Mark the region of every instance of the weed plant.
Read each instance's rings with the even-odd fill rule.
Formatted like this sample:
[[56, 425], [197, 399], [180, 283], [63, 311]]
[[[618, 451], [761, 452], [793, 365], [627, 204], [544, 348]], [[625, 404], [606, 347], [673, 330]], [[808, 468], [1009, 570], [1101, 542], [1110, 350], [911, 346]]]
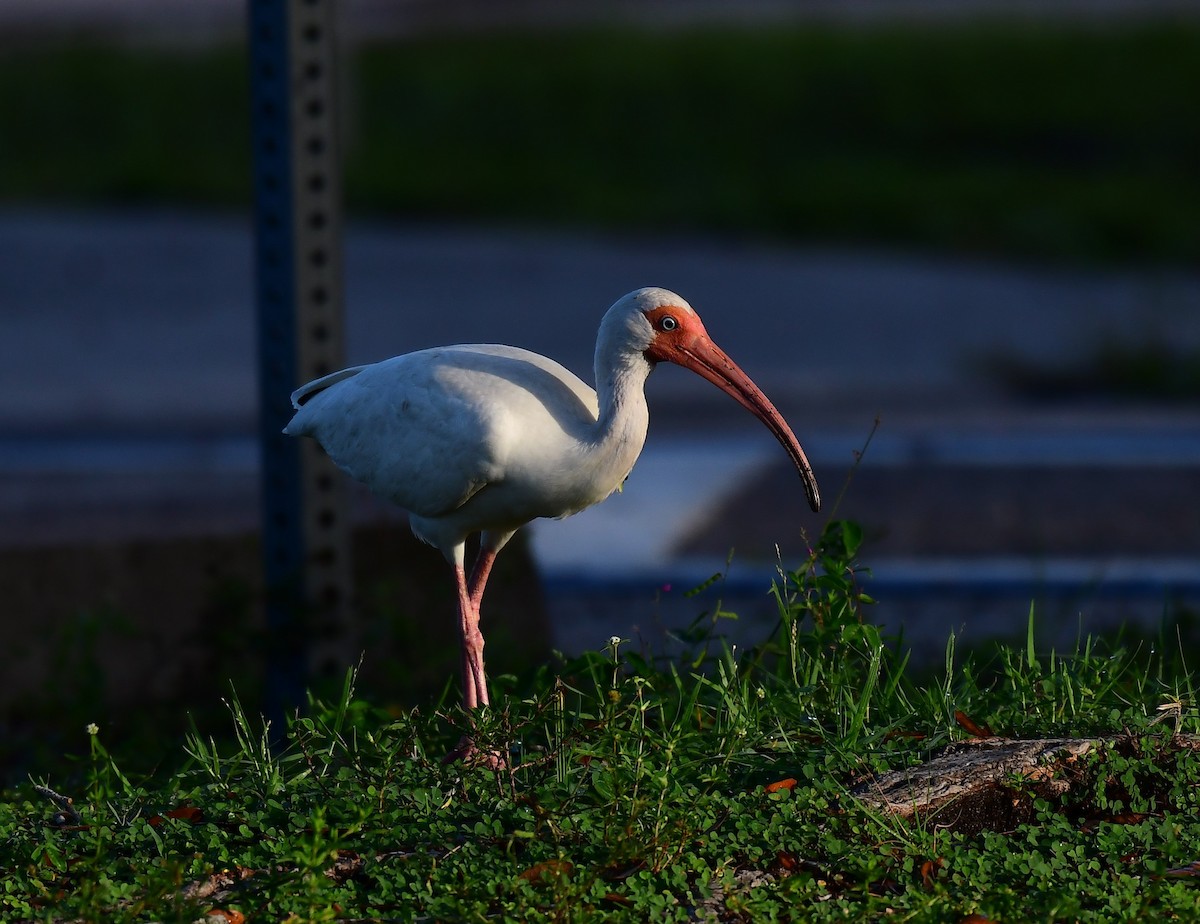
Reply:
[[[740, 652], [704, 635], [688, 657], [668, 662], [636, 654], [620, 639], [582, 657], [545, 667], [523, 688], [510, 678], [497, 704], [474, 718], [444, 707], [388, 714], [356, 697], [353, 671], [330, 703], [316, 700], [289, 722], [284, 741], [230, 696], [231, 741], [190, 735], [185, 766], [165, 779], [129, 778], [90, 726], [78, 778], [21, 787], [0, 804], [0, 904], [4, 921], [257, 921], [960, 921], [974, 913], [996, 921], [1196, 920], [1200, 902], [1194, 883], [1200, 852], [1195, 690], [1181, 652], [1085, 640], [1070, 654], [1037, 651], [1031, 612], [1028, 644], [963, 661], [950, 638], [943, 672], [918, 684], [908, 670], [901, 640], [885, 638], [864, 616], [871, 601], [861, 590], [857, 526], [829, 524], [806, 564], [777, 583], [778, 627], [762, 645]], [[1082, 760], [1049, 768], [1050, 788], [1016, 780], [999, 790], [1003, 804], [1023, 808], [975, 817], [969, 829], [940, 814], [902, 821], [863, 801], [852, 790], [882, 772], [923, 762], [944, 745], [987, 727], [1004, 736], [1103, 736], [1105, 742]], [[443, 763], [441, 758], [471, 725], [481, 748], [508, 755], [503, 770]]]

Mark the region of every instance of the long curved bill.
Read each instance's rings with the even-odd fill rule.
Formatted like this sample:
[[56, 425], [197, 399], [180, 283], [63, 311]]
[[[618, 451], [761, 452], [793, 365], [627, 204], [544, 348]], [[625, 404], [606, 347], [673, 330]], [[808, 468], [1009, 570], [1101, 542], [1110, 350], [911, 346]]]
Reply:
[[802, 480], [810, 508], [816, 513], [820, 508], [820, 494], [814, 473], [799, 442], [782, 416], [761, 390], [738, 365], [705, 334], [697, 333], [685, 341], [677, 340], [656, 343], [647, 351], [651, 358], [665, 360], [689, 369], [712, 383], [732, 397], [753, 414], [768, 428], [788, 453]]

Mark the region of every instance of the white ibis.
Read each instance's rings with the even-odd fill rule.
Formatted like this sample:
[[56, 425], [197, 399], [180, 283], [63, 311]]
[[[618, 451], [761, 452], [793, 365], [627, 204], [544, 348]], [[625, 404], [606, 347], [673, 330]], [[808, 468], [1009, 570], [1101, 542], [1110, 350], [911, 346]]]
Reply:
[[[594, 359], [596, 392], [552, 359], [518, 348], [491, 344], [456, 345], [424, 350], [333, 373], [303, 386], [291, 395], [297, 411], [285, 433], [316, 438], [340, 469], [411, 513], [411, 528], [418, 538], [441, 550], [456, 574], [464, 704], [469, 710], [489, 703], [478, 610], [495, 556], [521, 526], [538, 517], [566, 518], [605, 499], [625, 481], [642, 449], [649, 424], [644, 384], [657, 362], [668, 361], [690, 369], [722, 389], [759, 418], [786, 449], [801, 476], [810, 506], [816, 512], [820, 502], [815, 478], [801, 446], [781, 415], [751, 379], [710, 339], [698, 315], [682, 297], [661, 288], [641, 288], [619, 299], [601, 320]], [[465, 542], [473, 533], [481, 533], [480, 549], [468, 578], [465, 568]]]

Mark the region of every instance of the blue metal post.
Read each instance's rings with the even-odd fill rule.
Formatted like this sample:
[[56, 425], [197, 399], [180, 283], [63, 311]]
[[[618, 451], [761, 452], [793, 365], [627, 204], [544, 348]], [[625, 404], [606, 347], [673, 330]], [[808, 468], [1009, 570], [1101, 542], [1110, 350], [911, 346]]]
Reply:
[[334, 0], [248, 0], [254, 158], [256, 295], [258, 331], [263, 521], [262, 533], [267, 625], [266, 690], [268, 713], [275, 722], [302, 701], [314, 658], [318, 669], [336, 668], [349, 661], [350, 566], [342, 483], [315, 444], [281, 434], [292, 413], [289, 395], [299, 384], [341, 367], [343, 359], [342, 314], [340, 169], [335, 119]]

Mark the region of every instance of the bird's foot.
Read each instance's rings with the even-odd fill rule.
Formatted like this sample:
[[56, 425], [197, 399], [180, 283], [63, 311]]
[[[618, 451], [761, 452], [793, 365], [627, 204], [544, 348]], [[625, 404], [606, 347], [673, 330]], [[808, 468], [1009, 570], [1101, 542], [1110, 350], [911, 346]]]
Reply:
[[500, 751], [494, 750], [486, 751], [479, 748], [471, 736], [463, 736], [457, 745], [443, 759], [443, 764], [448, 764], [460, 761], [467, 765], [480, 765], [494, 771], [506, 769], [508, 765], [505, 757]]

